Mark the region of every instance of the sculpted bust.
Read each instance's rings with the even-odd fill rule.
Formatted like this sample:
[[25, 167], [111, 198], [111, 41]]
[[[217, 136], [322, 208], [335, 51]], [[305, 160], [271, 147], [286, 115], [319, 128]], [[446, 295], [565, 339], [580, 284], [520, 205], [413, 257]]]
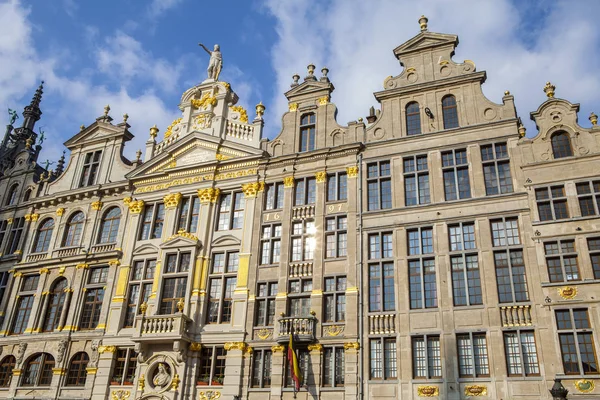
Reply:
[[154, 386], [160, 389], [164, 388], [169, 382], [170, 380], [170, 375], [167, 371], [164, 363], [159, 363], [158, 368], [158, 370], [153, 379], [153, 382]]

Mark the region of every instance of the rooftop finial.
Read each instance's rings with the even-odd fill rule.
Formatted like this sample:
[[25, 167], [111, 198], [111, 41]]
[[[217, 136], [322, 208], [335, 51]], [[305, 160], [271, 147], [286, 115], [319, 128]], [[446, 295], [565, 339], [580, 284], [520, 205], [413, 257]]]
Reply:
[[304, 79], [305, 81], [309, 80], [314, 81], [316, 81], [316, 77], [314, 75], [315, 68], [316, 68], [314, 64], [310, 63], [307, 67], [308, 74], [307, 75]]
[[107, 104], [104, 108], [104, 116], [107, 117], [111, 108], [110, 109], [110, 105]]
[[150, 128], [150, 136], [153, 141], [156, 137], [159, 131], [159, 128], [155, 125], [154, 126]]
[[592, 111], [589, 117], [590, 123], [591, 121], [592, 126], [597, 126], [598, 118], [598, 116], [593, 112]]
[[123, 116], [123, 123], [127, 123], [129, 117], [127, 113], [126, 112]]
[[255, 108], [257, 116], [257, 118], [262, 118], [262, 117], [264, 114], [266, 108], [261, 101]]
[[421, 31], [427, 31], [427, 28], [428, 18], [423, 15], [422, 15], [418, 21], [419, 22]]
[[140, 163], [141, 162], [141, 158], [142, 152], [139, 148], [136, 152], [136, 163]]
[[546, 94], [548, 98], [553, 98], [555, 93], [555, 89], [556, 89], [555, 85], [551, 84], [551, 82], [547, 82], [543, 89]]
[[33, 107], [39, 107], [42, 98], [44, 81], [41, 81], [41, 82], [34, 95], [31, 102], [30, 106]]
[[299, 85], [299, 83], [300, 75], [297, 73], [295, 73], [292, 78], [293, 80], [293, 84], [292, 82], [291, 87], [294, 87]]

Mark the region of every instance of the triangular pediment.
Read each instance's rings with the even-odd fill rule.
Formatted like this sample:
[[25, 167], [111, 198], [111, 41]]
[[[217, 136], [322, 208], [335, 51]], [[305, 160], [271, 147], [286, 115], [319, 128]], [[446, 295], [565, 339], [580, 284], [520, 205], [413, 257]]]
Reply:
[[309, 94], [313, 94], [321, 92], [327, 92], [329, 93], [334, 90], [333, 84], [329, 82], [314, 81], [308, 80], [296, 86], [284, 94], [287, 98]]
[[395, 48], [393, 53], [399, 58], [401, 55], [417, 51], [421, 51], [426, 49], [444, 46], [452, 46], [454, 49], [458, 44], [458, 36], [454, 35], [429, 32], [425, 31], [420, 33], [414, 37]]
[[198, 237], [190, 233], [184, 232], [179, 232], [173, 235], [160, 245], [160, 249], [178, 248], [183, 247], [197, 246], [201, 247], [201, 243]]
[[124, 142], [132, 139], [133, 135], [128, 131], [129, 125], [125, 123], [117, 125], [113, 125], [109, 123], [97, 121], [88, 127], [83, 129], [64, 143], [67, 148], [72, 149], [84, 144], [92, 144], [99, 141], [103, 141], [117, 137], [123, 137]]

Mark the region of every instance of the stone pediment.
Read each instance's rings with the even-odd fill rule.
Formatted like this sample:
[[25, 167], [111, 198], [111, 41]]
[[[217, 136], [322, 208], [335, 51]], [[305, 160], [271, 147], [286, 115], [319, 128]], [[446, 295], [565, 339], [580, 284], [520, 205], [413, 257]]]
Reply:
[[447, 46], [451, 47], [453, 50], [458, 44], [458, 36], [454, 35], [435, 33], [426, 31], [420, 33], [411, 39], [395, 48], [394, 53], [398, 59], [405, 54], [421, 51], [426, 49], [430, 49], [438, 47]]
[[129, 125], [125, 123], [120, 124], [115, 126], [109, 123], [98, 120], [88, 127], [82, 130], [63, 144], [68, 148], [72, 149], [85, 144], [91, 144], [100, 141], [100, 142], [118, 137], [122, 137], [124, 142], [132, 139], [133, 135], [128, 131]]
[[201, 243], [198, 237], [190, 233], [183, 231], [179, 231], [179, 232], [171, 236], [164, 242], [160, 246], [161, 249], [178, 248], [182, 247], [197, 246], [201, 247]]
[[156, 246], [149, 244], [145, 244], [143, 245], [138, 247], [134, 250], [132, 254], [135, 256], [136, 255], [149, 254], [155, 254], [158, 252], [158, 248]]
[[214, 240], [213, 241], [211, 245], [214, 246], [219, 246], [223, 247], [230, 246], [240, 246], [241, 244], [241, 240], [232, 235], [225, 235], [227, 236], [222, 236]]
[[294, 87], [285, 94], [289, 101], [295, 102], [297, 101], [301, 102], [305, 100], [314, 99], [327, 96], [329, 98], [330, 94], [334, 89], [334, 85], [327, 81], [314, 81], [308, 80]]

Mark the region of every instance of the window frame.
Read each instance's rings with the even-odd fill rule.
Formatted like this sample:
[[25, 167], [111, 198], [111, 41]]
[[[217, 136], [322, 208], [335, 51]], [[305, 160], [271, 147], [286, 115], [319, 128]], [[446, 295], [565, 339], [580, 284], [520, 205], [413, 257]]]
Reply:
[[[281, 261], [281, 252], [282, 230], [282, 223], [268, 223], [261, 225], [260, 254], [260, 266], [269, 266], [278, 265]], [[269, 236], [266, 236], [265, 229], [269, 229]], [[269, 252], [268, 253], [265, 260], [265, 252]], [[277, 234], [278, 232], [278, 236], [274, 236]]]
[[[600, 180], [589, 180], [591, 181], [577, 182], [575, 183], [580, 213], [582, 217], [595, 216], [600, 215]], [[580, 191], [580, 188], [584, 187], [585, 184], [586, 191]], [[589, 201], [589, 203], [583, 203]], [[591, 207], [591, 213], [589, 212]]]
[[[458, 114], [457, 103], [455, 96], [451, 94], [446, 94], [448, 95], [443, 96], [441, 100], [442, 111], [442, 115], [444, 130], [449, 129], [459, 128], [460, 127]], [[446, 99], [452, 99], [452, 104], [446, 104]]]
[[[468, 199], [472, 198], [472, 194], [470, 182], [470, 172], [467, 148], [461, 148], [443, 151], [441, 152], [442, 164], [442, 174], [444, 189], [444, 197], [445, 201], [452, 201]], [[466, 173], [466, 187], [465, 185], [464, 176], [462, 177], [463, 181], [461, 186], [461, 179], [460, 175]], [[443, 157], [451, 155], [451, 160], [447, 159], [445, 161]], [[464, 157], [456, 156], [464, 151]], [[452, 181], [447, 180], [450, 173], [452, 176]], [[451, 161], [451, 164], [447, 162]]]
[[61, 247], [74, 247], [81, 246], [81, 242], [83, 234], [84, 226], [86, 221], [86, 217], [83, 211], [79, 210], [74, 212], [69, 216], [65, 225]]
[[299, 206], [307, 206], [316, 204], [316, 178], [308, 176], [309, 177], [296, 178], [294, 182], [294, 207]]
[[316, 149], [316, 115], [313, 111], [308, 113], [305, 113], [300, 116], [299, 133], [299, 152], [303, 152], [312, 151]]
[[[177, 304], [183, 299], [185, 309], [188, 290], [189, 282], [188, 276], [193, 264], [192, 251], [178, 251], [165, 254], [161, 274], [162, 286], [160, 292], [160, 300], [158, 310], [158, 315], [172, 315], [179, 312]], [[168, 272], [169, 265], [169, 261], [171, 257], [175, 257], [174, 270]], [[166, 293], [170, 287], [166, 285], [166, 282], [174, 282], [172, 293]], [[186, 266], [182, 262], [187, 257], [188, 262]], [[169, 295], [174, 297], [167, 297]]]
[[[323, 315], [322, 322], [323, 324], [336, 323], [345, 323], [346, 319], [346, 301], [347, 279], [346, 275], [336, 275], [334, 276], [328, 276], [324, 277], [323, 306]], [[333, 281], [333, 285], [332, 287], [328, 285], [328, 281]]]
[[[402, 161], [403, 165], [403, 171], [404, 193], [405, 207], [429, 204], [431, 203], [431, 190], [429, 177], [428, 154], [421, 154], [419, 155], [415, 155], [403, 157]], [[413, 179], [414, 190], [409, 190], [409, 179]], [[414, 193], [414, 196], [409, 197], [409, 193]], [[424, 164], [419, 162], [424, 159], [425, 160]], [[423, 164], [426, 168], [422, 168]], [[422, 182], [420, 181], [426, 177]]]
[[[291, 222], [290, 243], [290, 263], [294, 263], [313, 262], [315, 254], [314, 253], [316, 245], [316, 228], [314, 219], [304, 219], [302, 220], [296, 220]], [[299, 226], [301, 227], [301, 232], [297, 227]]]
[[[147, 303], [152, 291], [152, 287], [156, 270], [157, 259], [153, 258], [146, 259], [135, 259], [132, 263], [131, 272], [128, 284], [126, 309], [123, 321], [123, 328], [134, 328], [136, 317], [142, 303]], [[136, 276], [137, 268], [141, 268], [141, 273], [139, 278]], [[138, 287], [137, 292], [133, 287]], [[137, 296], [133, 300], [132, 296]]]
[[[237, 285], [237, 274], [239, 267], [239, 256], [240, 252], [237, 249], [228, 251], [216, 252], [212, 254], [211, 261], [211, 266], [208, 279], [208, 292], [206, 320], [206, 324], [229, 324], [232, 322], [233, 308], [233, 297], [235, 289]], [[217, 256], [223, 256], [222, 271], [215, 271]], [[214, 296], [218, 293], [213, 293], [213, 284], [220, 280], [218, 296]], [[216, 303], [216, 319], [214, 319], [213, 308]]]
[[[484, 181], [486, 192], [486, 196], [514, 193], [514, 188], [510, 165], [510, 160], [508, 150], [507, 142], [497, 142], [479, 146], [480, 150], [482, 162]], [[491, 154], [491, 158], [487, 157], [486, 153]], [[501, 177], [501, 172], [508, 175]], [[491, 148], [491, 153], [486, 151]], [[503, 145], [504, 150], [497, 149], [502, 148]]]
[[[398, 379], [398, 349], [396, 337], [371, 337], [369, 340], [369, 379], [378, 381], [393, 380]], [[394, 349], [388, 349], [386, 345], [391, 343], [393, 348]], [[373, 344], [377, 344], [378, 345], [374, 348]], [[391, 356], [393, 352], [393, 357]]]
[[[590, 261], [591, 263], [594, 276], [594, 279], [600, 279], [600, 237], [588, 237], [586, 241], [588, 248], [588, 253], [590, 257]], [[1, 301], [1, 295], [0, 298]]]
[[[81, 351], [74, 354], [71, 358], [69, 362], [66, 379], [65, 380], [65, 386], [70, 387], [81, 387], [85, 386], [86, 381], [87, 377], [87, 371], [86, 369], [89, 363], [90, 359], [86, 352]], [[79, 359], [75, 358], [79, 355]]]
[[[481, 275], [479, 267], [479, 257], [475, 232], [475, 222], [460, 222], [448, 225], [448, 231], [450, 255], [450, 266], [452, 285], [452, 291], [453, 305], [456, 307], [479, 305], [483, 305], [483, 297], [481, 281]], [[464, 304], [458, 304], [457, 299], [464, 297]], [[461, 289], [464, 290], [464, 296], [456, 296]], [[455, 228], [459, 230], [458, 234], [452, 233]], [[460, 263], [455, 263], [454, 260], [460, 260]], [[453, 239], [458, 237], [460, 240]], [[454, 267], [461, 267], [460, 269]]]
[[200, 214], [200, 200], [197, 195], [191, 195], [187, 196], [183, 196], [177, 208], [177, 212], [175, 228], [175, 233], [182, 231], [182, 230], [189, 233], [195, 233], [197, 232]]
[[78, 188], [86, 187], [91, 186], [95, 184], [98, 176], [98, 172], [99, 168], [102, 158], [102, 150], [96, 150], [94, 151], [85, 153], [84, 159], [82, 167], [81, 174], [79, 180]]
[[[347, 232], [348, 228], [348, 219], [347, 214], [341, 214], [339, 215], [333, 215], [325, 218], [325, 259], [329, 260], [334, 259], [344, 258], [348, 256], [347, 246], [348, 242], [348, 236]], [[329, 221], [333, 221], [333, 229], [330, 229]], [[332, 242], [330, 242], [330, 238], [334, 238]], [[333, 245], [333, 248], [329, 247]]]
[[379, 160], [367, 163], [367, 207], [368, 211], [374, 211], [378, 210], [391, 209], [393, 205], [392, 171], [391, 170], [392, 165], [390, 160]]
[[[109, 266], [97, 266], [99, 267], [90, 268], [86, 277], [86, 283], [84, 287], [84, 295], [81, 307], [81, 314], [79, 318], [79, 330], [92, 330], [96, 329], [100, 321], [104, 300], [104, 296], [106, 291], [107, 279], [109, 271]], [[89, 301], [89, 294], [92, 290], [97, 293], [92, 301]], [[88, 317], [85, 311], [90, 311], [89, 322], [84, 322]], [[94, 281], [96, 271], [99, 271], [99, 276], [97, 281]], [[87, 308], [91, 306], [91, 310]]]
[[253, 353], [250, 383], [250, 388], [270, 388], [272, 381], [272, 366], [273, 354], [271, 349], [254, 349]]
[[[54, 357], [50, 353], [40, 352], [39, 353], [35, 353], [28, 358], [24, 364], [23, 373], [19, 385], [21, 387], [49, 387], [51, 386], [53, 374], [52, 369], [56, 364]], [[31, 364], [39, 357], [41, 361], [37, 361], [35, 365], [40, 365], [33, 373], [32, 371]], [[27, 380], [31, 378], [27, 375], [32, 373], [36, 375], [32, 377], [33, 383], [29, 384], [24, 383]]]
[[64, 312], [64, 308], [66, 297], [66, 290], [68, 287], [68, 283], [66, 278], [62, 277], [55, 280], [52, 284], [48, 293], [48, 297], [46, 313], [43, 317], [42, 332], [52, 332], [59, 327], [62, 314]]
[[[540, 365], [537, 349], [537, 341], [535, 335], [535, 331], [532, 329], [518, 329], [516, 330], [506, 330], [502, 331], [503, 337], [504, 351], [508, 377], [517, 377], [522, 376], [526, 377], [533, 376], [541, 376]], [[533, 347], [535, 353], [529, 353], [525, 354], [522, 336], [524, 334], [530, 334], [533, 339]], [[516, 346], [518, 349], [518, 353], [509, 354], [509, 349], [507, 345], [507, 335], [513, 335], [516, 339]], [[512, 363], [508, 360], [511, 355], [514, 357], [518, 356], [519, 360], [518, 360], [521, 373], [511, 373]], [[528, 360], [533, 360], [532, 354], [535, 354], [535, 367], [538, 371], [532, 373], [526, 371], [534, 366], [531, 361], [525, 361]]]
[[[547, 186], [535, 188], [535, 198], [537, 207], [538, 221], [544, 222], [545, 221], [552, 221], [563, 220], [571, 218], [568, 205], [568, 200], [564, 184]], [[562, 193], [562, 196], [554, 196], [554, 189], [561, 189]], [[548, 207], [547, 211], [542, 212], [541, 206], [546, 206]], [[547, 197], [539, 197], [539, 195], [545, 191]], [[557, 212], [559, 206], [564, 206], [564, 209], [559, 212]], [[561, 215], [563, 211], [566, 216]]]
[[[45, 218], [40, 224], [36, 230], [36, 232], [32, 253], [44, 253], [48, 252], [53, 233], [55, 226], [55, 222], [53, 218]], [[49, 226], [45, 225], [50, 222], [52, 224]]]
[[326, 202], [347, 201], [348, 182], [347, 171], [339, 171], [337, 172], [327, 174], [327, 183]]
[[[409, 284], [409, 305], [410, 310], [427, 309], [439, 308], [438, 299], [437, 276], [433, 226], [423, 226], [419, 227], [411, 228], [406, 229], [407, 241], [407, 268]], [[412, 233], [416, 233], [416, 244], [415, 237], [411, 238]], [[415, 266], [418, 266], [418, 271], [415, 270]], [[430, 271], [433, 266], [433, 273]]]
[[[407, 136], [419, 135], [423, 133], [422, 130], [420, 114], [420, 104], [416, 101], [411, 101], [405, 105], [405, 120]], [[414, 108], [416, 105], [416, 109]]]
[[[226, 192], [221, 192], [216, 214], [216, 231], [224, 231], [236, 229], [243, 229], [244, 224], [245, 206], [245, 196], [243, 192], [239, 191], [230, 191]], [[228, 198], [230, 202], [226, 202]], [[235, 208], [239, 206], [241, 208]]]
[[[118, 347], [116, 353], [115, 361], [113, 366], [111, 369], [111, 376], [110, 381], [122, 386], [134, 386], [135, 377], [138, 361], [137, 359], [138, 355], [134, 348], [126, 347]], [[122, 375], [118, 375], [117, 371], [120, 371]]]
[[[600, 371], [598, 367], [598, 359], [596, 351], [596, 344], [594, 339], [593, 328], [591, 324], [588, 308], [569, 308], [565, 309], [555, 309], [554, 316], [556, 320], [557, 335], [559, 339], [558, 343], [560, 350], [561, 358], [561, 362], [563, 366], [563, 373], [568, 376], [577, 375], [583, 376], [588, 375], [598, 375]], [[577, 372], [568, 372], [565, 363], [565, 353], [563, 353], [563, 344], [560, 338], [570, 336], [574, 338], [573, 343], [576, 351], [575, 355], [577, 359]], [[596, 367], [596, 371], [588, 372], [584, 370], [584, 365], [581, 354], [581, 348], [582, 344], [580, 338], [583, 334], [591, 339], [591, 346], [592, 353]], [[581, 328], [577, 326], [577, 321], [575, 318], [575, 312], [585, 312], [587, 327]], [[558, 314], [568, 312], [570, 328], [561, 328]], [[569, 353], [569, 358], [572, 358], [573, 353]]]
[[[117, 243], [118, 236], [120, 224], [122, 216], [122, 210], [117, 206], [112, 206], [105, 211], [102, 216], [98, 232], [97, 244], [106, 244]], [[108, 217], [109, 214], [115, 210], [118, 210], [118, 215]]]
[[[368, 283], [369, 287], [368, 308], [369, 313], [376, 313], [396, 311], [395, 280], [395, 263], [393, 246], [394, 234], [390, 231], [380, 232], [368, 234], [368, 249], [367, 253], [368, 263]], [[392, 297], [393, 303], [390, 308], [389, 298]]]
[[[164, 228], [165, 214], [166, 212], [164, 202], [153, 202], [155, 203], [145, 204], [139, 223], [139, 229], [138, 240], [142, 241], [145, 240], [151, 240], [161, 238]], [[160, 234], [158, 234], [158, 229], [160, 229]]]
[[323, 346], [323, 363], [321, 367], [323, 378], [321, 384], [322, 387], [341, 387], [345, 386], [345, 350], [342, 344], [337, 346]]
[[16, 367], [16, 359], [14, 355], [9, 354], [2, 358], [0, 365], [0, 388], [9, 388], [11, 384], [13, 375], [13, 371]]
[[[413, 379], [422, 379], [426, 380], [433, 379], [443, 379], [443, 362], [441, 336], [438, 334], [426, 334], [424, 335], [415, 335], [411, 336], [411, 358], [413, 367], [412, 370]], [[424, 368], [426, 372], [426, 375], [418, 375], [417, 370], [418, 366], [415, 350], [415, 342], [420, 339], [421, 339], [424, 345], [424, 350], [425, 352], [423, 361], [425, 362]], [[430, 354], [430, 338], [432, 343], [436, 338], [438, 345], [437, 350], [438, 354], [436, 358]], [[430, 365], [432, 359], [437, 359], [439, 365]], [[435, 369], [439, 368], [440, 375], [435, 375]]]
[[[490, 377], [490, 371], [491, 367], [489, 359], [489, 353], [486, 332], [462, 332], [456, 334], [457, 357], [459, 378], [473, 378]], [[483, 344], [484, 352], [478, 355], [476, 349], [478, 348], [474, 338], [483, 338], [484, 343]], [[469, 354], [461, 354], [461, 349], [464, 351], [465, 347], [461, 346], [459, 339], [468, 338]], [[463, 364], [460, 362], [468, 357], [470, 365]], [[472, 373], [469, 374], [462, 371], [466, 368], [472, 369]], [[487, 370], [487, 373], [483, 372], [482, 370]], [[485, 360], [484, 364], [481, 360]], [[479, 369], [482, 372], [478, 372]]]
[[[18, 297], [16, 307], [12, 317], [9, 335], [19, 335], [26, 332], [33, 309], [33, 304], [38, 288], [40, 278], [40, 274], [32, 274], [30, 275], [24, 275], [19, 285]], [[29, 278], [35, 283], [28, 286]]]
[[[313, 281], [312, 277], [298, 277], [289, 279], [288, 284], [288, 301], [286, 306], [287, 316], [301, 318], [311, 317], [310, 313], [312, 305], [312, 299], [311, 299], [313, 288]], [[299, 291], [295, 291], [293, 288], [294, 283], [298, 285]]]
[[[543, 242], [544, 250], [544, 255], [548, 274], [549, 282], [553, 283], [582, 281], [582, 278], [577, 255], [576, 243], [576, 239], [556, 239], [558, 240], [547, 241]], [[575, 259], [575, 265], [574, 263], [576, 278], [569, 280], [565, 264], [565, 260], [570, 260]], [[557, 274], [551, 272], [550, 260], [554, 261], [558, 260], [562, 279], [558, 280], [552, 277]], [[562, 244], [572, 244], [572, 251], [566, 251]], [[556, 252], [548, 252], [553, 250], [548, 247], [554, 245]], [[556, 264], [552, 267], [556, 270]], [[570, 275], [574, 275], [572, 271]]]
[[[571, 142], [571, 138], [569, 133], [565, 131], [558, 131], [551, 134], [550, 138], [553, 157], [553, 159], [558, 159], [570, 157], [574, 157], [573, 147]], [[557, 141], [562, 140], [557, 138], [566, 138], [560, 143]]]
[[10, 225], [7, 247], [7, 254], [14, 254], [21, 249], [21, 240], [23, 236], [25, 220], [24, 217], [20, 217], [14, 219], [12, 224], [8, 224]]
[[[196, 386], [223, 386], [223, 383], [225, 375], [225, 360], [227, 356], [227, 351], [223, 346], [215, 345], [206, 345], [201, 348], [199, 364], [196, 374]], [[208, 381], [200, 380], [202, 376], [203, 368], [206, 369], [207, 366], [209, 367]], [[217, 374], [217, 369], [222, 370], [222, 374]], [[210, 355], [205, 354], [210, 350]], [[207, 358], [209, 359], [207, 365]], [[221, 382], [218, 381], [220, 377]]]
[[5, 206], [11, 206], [16, 205], [16, 202], [18, 198], [18, 192], [19, 184], [17, 183], [13, 183], [15, 184], [11, 185], [9, 190], [7, 193], [7, 197], [5, 202]]
[[[278, 291], [278, 281], [268, 281], [266, 282], [258, 282], [255, 300], [255, 310], [254, 327], [273, 327], [276, 321], [275, 319], [276, 299]], [[260, 312], [262, 308], [264, 311]], [[262, 289], [264, 286], [264, 292]]]
[[284, 191], [285, 187], [283, 182], [273, 182], [265, 185], [265, 190], [263, 210], [266, 211], [282, 210], [284, 207]]

